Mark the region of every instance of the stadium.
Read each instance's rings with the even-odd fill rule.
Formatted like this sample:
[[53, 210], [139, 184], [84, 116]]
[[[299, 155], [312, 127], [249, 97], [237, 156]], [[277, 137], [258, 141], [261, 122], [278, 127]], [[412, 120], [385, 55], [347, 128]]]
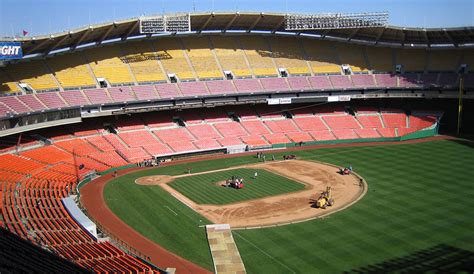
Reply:
[[[4, 61], [0, 67], [0, 272], [197, 273], [328, 273], [345, 272], [372, 273], [399, 272], [472, 273], [474, 269], [474, 187], [474, 146], [471, 140], [474, 132], [474, 27], [444, 28], [405, 28], [387, 25], [387, 13], [301, 15], [258, 12], [212, 12], [149, 16], [98, 24], [44, 36], [0, 38], [1, 42], [21, 47], [23, 58]], [[2, 55], [17, 54], [18, 50], [2, 49]]]

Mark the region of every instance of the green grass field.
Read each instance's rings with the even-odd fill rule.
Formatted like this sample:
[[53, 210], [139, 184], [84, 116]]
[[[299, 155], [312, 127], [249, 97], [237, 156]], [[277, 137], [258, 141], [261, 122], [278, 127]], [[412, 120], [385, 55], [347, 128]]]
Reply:
[[[347, 271], [372, 272], [406, 271], [419, 273], [434, 269], [440, 273], [459, 269], [474, 261], [474, 148], [474, 144], [451, 141], [435, 141], [427, 143], [308, 150], [295, 153], [302, 159], [323, 161], [339, 165], [352, 164], [355, 170], [367, 180], [369, 186], [368, 193], [359, 202], [347, 209], [323, 219], [279, 227], [254, 230], [240, 230], [233, 233], [248, 273], [335, 273]], [[212, 266], [204, 230], [197, 225], [208, 222], [157, 186], [140, 186], [133, 183], [134, 178], [152, 174], [181, 174], [190, 166], [194, 172], [223, 168], [257, 161], [251, 156], [237, 158], [216, 160], [155, 169], [118, 178], [107, 185], [104, 195], [109, 206], [120, 217], [138, 231], [168, 249], [211, 270]], [[177, 216], [168, 209], [177, 212]]]
[[[262, 169], [254, 169], [241, 168], [216, 172], [178, 178], [168, 185], [170, 186], [195, 202], [199, 204], [215, 204], [219, 205], [233, 203], [248, 200], [261, 198], [300, 190], [304, 189], [304, 185], [287, 178]], [[241, 189], [237, 189], [226, 187], [218, 186], [218, 183], [232, 177], [231, 176], [243, 177], [245, 186]], [[253, 176], [257, 170], [258, 174], [256, 180]]]

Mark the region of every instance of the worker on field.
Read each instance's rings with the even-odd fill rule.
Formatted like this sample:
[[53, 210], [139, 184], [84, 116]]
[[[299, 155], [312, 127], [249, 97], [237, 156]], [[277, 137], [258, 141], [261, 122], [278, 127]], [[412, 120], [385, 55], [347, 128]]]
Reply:
[[257, 179], [258, 173], [256, 170], [254, 174], [254, 179]]

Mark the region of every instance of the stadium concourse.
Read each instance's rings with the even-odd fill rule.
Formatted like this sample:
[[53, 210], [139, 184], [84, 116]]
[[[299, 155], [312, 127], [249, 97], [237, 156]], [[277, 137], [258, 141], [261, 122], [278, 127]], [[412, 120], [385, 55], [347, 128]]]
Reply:
[[[106, 237], [96, 240], [72, 216], [61, 200], [77, 193], [77, 184], [118, 169], [130, 167], [149, 159], [167, 160], [206, 153], [217, 154], [329, 143], [356, 142], [375, 140], [395, 141], [424, 132], [436, 134], [445, 110], [412, 100], [457, 98], [459, 87], [466, 98], [473, 98], [474, 78], [474, 50], [468, 46], [474, 41], [463, 29], [441, 30], [402, 29], [394, 27], [360, 29], [355, 32], [335, 29], [322, 32], [282, 33], [284, 15], [242, 14], [191, 14], [191, 31], [186, 35], [140, 36], [137, 32], [138, 21], [134, 20], [93, 26], [72, 32], [33, 39], [21, 38], [27, 59], [5, 63], [0, 69], [0, 226], [26, 240], [78, 265], [83, 271], [152, 273], [162, 271], [159, 258], [153, 258], [129, 248], [118, 239], [110, 240]], [[122, 42], [101, 42], [121, 38]], [[441, 44], [442, 48], [432, 47], [432, 43]], [[220, 30], [219, 35], [206, 32]], [[196, 271], [207, 271], [194, 265]], [[261, 35], [252, 30], [268, 32]], [[227, 36], [226, 30], [236, 31]], [[394, 98], [403, 98], [394, 104]]]

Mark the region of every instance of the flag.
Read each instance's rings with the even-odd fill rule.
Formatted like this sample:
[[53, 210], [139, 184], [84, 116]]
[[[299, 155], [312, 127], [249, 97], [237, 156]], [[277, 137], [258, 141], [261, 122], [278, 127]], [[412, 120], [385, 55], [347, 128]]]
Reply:
[[27, 36], [29, 32], [25, 30], [23, 30], [23, 36]]

